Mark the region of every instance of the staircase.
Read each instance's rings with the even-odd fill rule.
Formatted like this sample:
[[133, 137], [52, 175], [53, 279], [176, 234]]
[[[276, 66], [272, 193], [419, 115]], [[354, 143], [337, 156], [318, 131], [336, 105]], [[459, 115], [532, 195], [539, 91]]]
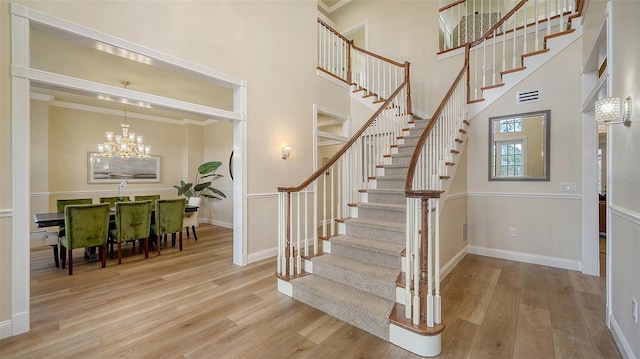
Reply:
[[[371, 99], [371, 106], [379, 106], [374, 114], [340, 151], [299, 186], [279, 188], [278, 259], [278, 291], [421, 356], [437, 356], [441, 349], [441, 336], [444, 326], [441, 316], [439, 245], [439, 214], [444, 204], [439, 198], [449, 187], [466, 139], [469, 111], [479, 112], [514, 85], [508, 78], [513, 73], [525, 74], [537, 67], [523, 63], [529, 59], [559, 52], [574, 40], [563, 40], [563, 45], [550, 50], [540, 51], [522, 56], [523, 66], [500, 75], [504, 84], [485, 85], [484, 81], [468, 79], [469, 68], [470, 45], [466, 47], [465, 64], [429, 121], [412, 116], [408, 61], [402, 64], [378, 56], [356, 62], [364, 65], [382, 60], [380, 65], [351, 68], [353, 59], [371, 54], [357, 47], [319, 19], [320, 56], [318, 70], [351, 86], [353, 95]], [[483, 93], [485, 98], [469, 98], [469, 83]], [[495, 45], [496, 31], [502, 27], [501, 37], [505, 35], [502, 19], [491, 30]], [[560, 20], [561, 36], [570, 35], [575, 31], [565, 31]], [[371, 68], [392, 70], [384, 73], [371, 72]], [[396, 79], [396, 81], [375, 81], [379, 77]], [[523, 7], [527, 0], [521, 0], [517, 7]], [[509, 15], [517, 14], [517, 8]]]
[[397, 146], [398, 152], [391, 155], [389, 165], [383, 165], [382, 174], [371, 180], [375, 184], [362, 195], [363, 199], [356, 204], [351, 217], [344, 219], [344, 232], [332, 238], [323, 245], [330, 248], [330, 253], [311, 258], [305, 269], [314, 275], [300, 277], [291, 281], [294, 298], [383, 339], [389, 341], [389, 317], [396, 302], [397, 282], [402, 270], [402, 253], [405, 247], [406, 204], [404, 186], [410, 158], [415, 148], [415, 143], [427, 124], [428, 120], [415, 120], [415, 126], [406, 132], [405, 143]]

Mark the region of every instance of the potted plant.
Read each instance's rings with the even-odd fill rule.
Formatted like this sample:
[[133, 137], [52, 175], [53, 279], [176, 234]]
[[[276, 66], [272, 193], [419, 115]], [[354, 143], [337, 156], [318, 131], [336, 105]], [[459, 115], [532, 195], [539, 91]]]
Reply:
[[218, 161], [212, 161], [201, 164], [198, 168], [198, 172], [194, 183], [181, 181], [179, 186], [177, 185], [172, 186], [178, 190], [178, 195], [180, 196], [184, 195], [188, 199], [191, 197], [201, 197], [215, 199], [227, 198], [225, 194], [212, 186], [212, 181], [219, 177], [223, 177], [223, 175], [214, 172], [220, 167], [222, 163]]

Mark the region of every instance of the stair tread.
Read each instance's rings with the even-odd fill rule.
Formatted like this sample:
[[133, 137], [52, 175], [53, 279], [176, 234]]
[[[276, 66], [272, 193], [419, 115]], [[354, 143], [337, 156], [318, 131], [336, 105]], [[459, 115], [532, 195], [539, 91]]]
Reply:
[[314, 274], [316, 271], [316, 264], [333, 267], [343, 271], [355, 273], [366, 276], [375, 280], [392, 285], [394, 285], [400, 271], [400, 269], [391, 268], [381, 265], [332, 254], [314, 257], [312, 261], [314, 264]]
[[388, 210], [399, 211], [405, 211], [406, 209], [406, 204], [402, 204], [380, 203], [369, 203], [361, 202], [356, 205], [360, 208], [382, 209]]
[[406, 176], [398, 175], [383, 175], [385, 176], [380, 176], [376, 177], [376, 180], [402, 180], [406, 179]]
[[[307, 276], [292, 280], [294, 287], [294, 297], [296, 299], [295, 286], [303, 286], [321, 295], [326, 298], [330, 298], [346, 306], [355, 307], [369, 312], [377, 317], [388, 320], [392, 308], [395, 302], [376, 295], [323, 277], [313, 275]], [[348, 309], [343, 306], [343, 310]]]
[[373, 228], [390, 230], [395, 231], [405, 231], [406, 223], [400, 223], [385, 221], [364, 219], [362, 218], [349, 218], [344, 221], [349, 225], [358, 225], [365, 226]]
[[400, 194], [404, 195], [404, 190], [402, 189], [367, 189], [366, 192], [368, 193], [372, 193], [391, 194]]
[[407, 164], [387, 164], [383, 165], [383, 168], [389, 168], [387, 169], [395, 168], [393, 169], [402, 168], [407, 168], [408, 170], [409, 165]]
[[332, 244], [336, 244], [353, 247], [362, 248], [381, 253], [400, 256], [402, 252], [405, 248], [405, 244], [376, 240], [377, 239], [365, 238], [348, 235], [339, 235], [330, 239]]
[[296, 279], [291, 281], [293, 288], [293, 298], [324, 312], [387, 341], [389, 340], [389, 317], [395, 305], [394, 301], [318, 276], [313, 275]]

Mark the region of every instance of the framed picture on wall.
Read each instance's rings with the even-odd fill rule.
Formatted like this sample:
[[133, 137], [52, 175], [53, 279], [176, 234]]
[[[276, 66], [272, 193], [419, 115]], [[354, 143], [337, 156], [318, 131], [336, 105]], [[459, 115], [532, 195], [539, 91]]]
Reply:
[[161, 182], [161, 156], [152, 156], [148, 159], [144, 159], [132, 158], [128, 159], [116, 158], [101, 158], [97, 152], [88, 152], [87, 161], [88, 174], [87, 172], [88, 183], [119, 183], [126, 179], [128, 183], [138, 183]]

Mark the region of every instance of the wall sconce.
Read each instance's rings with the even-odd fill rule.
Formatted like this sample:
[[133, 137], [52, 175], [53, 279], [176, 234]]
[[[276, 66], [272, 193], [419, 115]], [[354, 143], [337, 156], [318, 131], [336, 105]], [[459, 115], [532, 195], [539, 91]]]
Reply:
[[286, 160], [287, 159], [290, 157], [291, 153], [291, 147], [287, 145], [286, 145], [281, 148], [281, 153], [282, 159]]
[[605, 125], [622, 123], [625, 127], [630, 127], [631, 123], [631, 110], [632, 106], [631, 97], [627, 97], [621, 105], [621, 99], [616, 97], [611, 97], [598, 100], [595, 103], [595, 115], [596, 121], [604, 123]]

